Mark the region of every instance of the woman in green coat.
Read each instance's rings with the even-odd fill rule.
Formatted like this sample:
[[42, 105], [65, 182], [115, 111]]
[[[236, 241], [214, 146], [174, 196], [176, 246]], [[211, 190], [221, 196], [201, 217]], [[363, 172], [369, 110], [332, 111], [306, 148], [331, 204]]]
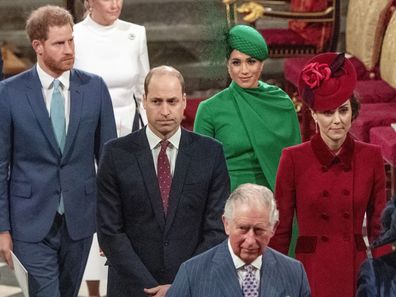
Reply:
[[223, 144], [231, 182], [231, 191], [241, 184], [246, 183], [253, 183], [266, 186], [274, 191], [275, 178], [282, 149], [301, 142], [299, 126], [293, 103], [285, 92], [276, 86], [267, 84], [259, 80], [264, 66], [264, 61], [268, 56], [267, 46], [261, 34], [251, 27], [244, 25], [238, 25], [231, 28], [227, 35], [227, 62], [228, 72], [232, 80], [230, 86], [199, 105], [194, 125], [194, 131], [215, 138]]

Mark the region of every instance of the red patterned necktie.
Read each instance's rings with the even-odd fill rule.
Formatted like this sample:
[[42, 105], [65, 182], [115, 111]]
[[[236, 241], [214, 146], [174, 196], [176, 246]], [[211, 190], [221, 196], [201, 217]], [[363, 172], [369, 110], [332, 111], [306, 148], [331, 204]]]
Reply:
[[165, 215], [167, 214], [167, 211], [169, 199], [169, 195], [171, 184], [172, 179], [171, 175], [170, 164], [166, 151], [170, 141], [164, 140], [160, 141], [161, 148], [160, 152], [158, 156], [157, 167], [157, 176], [159, 184], [164, 211]]

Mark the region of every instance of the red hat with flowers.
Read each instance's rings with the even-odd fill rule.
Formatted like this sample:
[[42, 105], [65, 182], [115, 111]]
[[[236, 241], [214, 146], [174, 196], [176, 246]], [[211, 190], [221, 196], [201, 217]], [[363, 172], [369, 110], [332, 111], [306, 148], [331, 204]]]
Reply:
[[323, 111], [335, 109], [349, 99], [352, 95], [356, 85], [357, 77], [355, 69], [352, 63], [347, 59], [345, 57], [344, 53], [339, 53], [330, 52], [316, 55], [306, 64], [301, 73], [299, 79], [299, 92], [304, 102], [311, 108], [316, 111]]

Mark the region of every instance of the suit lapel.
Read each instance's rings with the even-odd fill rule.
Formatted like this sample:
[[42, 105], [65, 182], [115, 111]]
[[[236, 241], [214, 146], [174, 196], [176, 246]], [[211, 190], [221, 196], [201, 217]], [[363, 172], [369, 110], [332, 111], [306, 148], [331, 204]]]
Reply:
[[146, 127], [137, 132], [138, 136], [137, 142], [142, 148], [136, 155], [146, 188], [156, 219], [161, 229], [164, 230], [165, 222], [165, 218], [163, 209], [161, 196], [159, 188], [157, 176], [156, 176], [153, 158], [146, 135]]
[[28, 79], [27, 84], [27, 88], [29, 89], [26, 93], [34, 114], [38, 121], [43, 133], [47, 138], [51, 146], [55, 152], [60, 158], [61, 154], [52, 126], [52, 125], [43, 95], [41, 82], [40, 82], [36, 68], [37, 67], [33, 67], [30, 72], [31, 79]]
[[77, 131], [81, 117], [82, 109], [83, 96], [80, 87], [80, 81], [77, 76], [73, 68], [70, 73], [70, 110], [69, 123], [66, 138], [65, 148], [64, 149], [63, 156], [66, 156], [71, 147]]
[[168, 212], [166, 220], [166, 225], [165, 232], [171, 227], [173, 219], [174, 219], [180, 199], [181, 199], [184, 182], [190, 165], [191, 157], [190, 148], [191, 138], [188, 132], [182, 129], [182, 132], [180, 142], [179, 149], [175, 166], [174, 175], [172, 179], [171, 190], [170, 189], [169, 201]]
[[228, 242], [226, 239], [218, 248], [213, 258], [213, 274], [211, 278], [216, 285], [219, 289], [218, 291], [222, 293], [226, 297], [243, 297], [242, 291], [239, 282], [237, 273], [231, 257], [230, 253], [228, 249]]
[[260, 297], [278, 297], [283, 290], [283, 288], [279, 287], [281, 278], [278, 273], [278, 269], [276, 264], [276, 260], [273, 255], [273, 253], [268, 247], [263, 255], [262, 260], [262, 264], [260, 280]]

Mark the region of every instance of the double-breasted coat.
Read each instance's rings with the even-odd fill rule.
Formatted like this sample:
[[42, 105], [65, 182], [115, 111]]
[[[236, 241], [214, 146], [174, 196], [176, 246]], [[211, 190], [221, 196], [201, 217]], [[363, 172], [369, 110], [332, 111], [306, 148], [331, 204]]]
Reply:
[[366, 247], [363, 237], [363, 219], [367, 213], [367, 229], [369, 240], [375, 238], [380, 230], [379, 218], [386, 201], [385, 188], [385, 177], [382, 157], [379, 147], [354, 140], [348, 135], [338, 155], [332, 154], [319, 135], [315, 135], [310, 141], [283, 150], [277, 176], [275, 193], [280, 213], [280, 222], [275, 235], [271, 241], [271, 246], [287, 255], [292, 229], [293, 214], [296, 212], [299, 231], [299, 235], [296, 248], [296, 258], [302, 262], [307, 273], [313, 297], [351, 297], [355, 295], [357, 274], [361, 263], [366, 257]]

